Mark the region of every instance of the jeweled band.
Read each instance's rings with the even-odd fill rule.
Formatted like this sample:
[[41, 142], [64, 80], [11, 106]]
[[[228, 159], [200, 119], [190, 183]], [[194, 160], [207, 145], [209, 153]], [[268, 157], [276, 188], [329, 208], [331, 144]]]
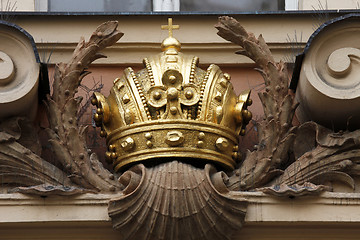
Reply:
[[[214, 123], [206, 123], [197, 121], [181, 120], [156, 120], [147, 122], [133, 124], [113, 131], [107, 138], [108, 145], [116, 154], [116, 158], [112, 159], [116, 171], [121, 169], [125, 166], [155, 158], [159, 160], [170, 159], [190, 159], [198, 161], [196, 164], [200, 164], [209, 161], [222, 168], [229, 169], [233, 169], [238, 159], [237, 135], [230, 129]], [[112, 154], [108, 154], [110, 158]]]

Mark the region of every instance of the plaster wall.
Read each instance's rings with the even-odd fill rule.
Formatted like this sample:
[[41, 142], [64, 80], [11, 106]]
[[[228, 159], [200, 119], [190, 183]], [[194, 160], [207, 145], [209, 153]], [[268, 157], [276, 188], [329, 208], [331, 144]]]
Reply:
[[299, 0], [299, 10], [321, 10], [342, 9], [359, 9], [360, 7], [360, 1], [358, 0], [340, 0], [342, 1], [336, 0]]
[[[344, 0], [340, 1], [336, 0], [286, 0], [287, 10], [311, 10], [318, 9], [316, 10], [327, 9], [359, 9], [359, 0]], [[1, 11], [8, 11], [12, 9], [6, 7], [7, 5], [16, 6], [16, 9], [11, 10], [14, 11], [47, 11], [47, 0], [23, 0], [19, 1], [11, 0], [1, 0]], [[295, 6], [298, 5], [298, 8]]]
[[35, 0], [16, 0], [18, 1], [12, 0], [0, 0], [1, 6], [1, 11], [35, 11]]

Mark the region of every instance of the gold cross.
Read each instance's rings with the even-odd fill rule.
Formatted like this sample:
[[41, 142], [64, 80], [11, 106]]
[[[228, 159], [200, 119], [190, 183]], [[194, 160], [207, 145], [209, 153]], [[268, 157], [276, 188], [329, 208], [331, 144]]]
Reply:
[[172, 22], [172, 18], [168, 18], [168, 25], [162, 25], [161, 28], [163, 30], [168, 30], [169, 32], [169, 37], [172, 37], [173, 35], [173, 30], [179, 29], [181, 27], [178, 25], [173, 25]]

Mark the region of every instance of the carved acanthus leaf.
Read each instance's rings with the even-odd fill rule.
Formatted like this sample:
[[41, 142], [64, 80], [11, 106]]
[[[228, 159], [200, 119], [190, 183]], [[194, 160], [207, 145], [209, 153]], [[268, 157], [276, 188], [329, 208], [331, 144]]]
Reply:
[[39, 156], [41, 153], [41, 148], [36, 131], [29, 120], [22, 118], [12, 118], [0, 123], [0, 183], [5, 185], [9, 184], [10, 187], [17, 186], [29, 186], [42, 184], [46, 183], [55, 185], [70, 186], [74, 185], [66, 175], [65, 173]]
[[83, 78], [89, 73], [84, 70], [95, 60], [106, 56], [98, 52], [106, 47], [114, 44], [124, 35], [117, 30], [117, 22], [111, 21], [103, 24], [98, 27], [87, 42], [82, 38], [75, 50], [71, 59], [67, 64], [61, 63], [56, 65], [53, 87], [53, 94], [47, 98], [48, 114], [50, 127], [47, 131], [55, 154], [69, 175], [73, 182], [85, 188], [108, 192], [121, 189], [121, 185], [115, 180], [113, 175], [104, 168], [93, 154], [89, 155], [87, 149], [85, 139], [83, 136], [83, 129], [78, 126], [77, 112], [82, 99], [75, 97], [78, 87]]
[[266, 43], [261, 35], [257, 38], [251, 33], [249, 33], [233, 18], [225, 16], [219, 18], [219, 23], [215, 26], [218, 30], [218, 35], [231, 42], [235, 43], [243, 48], [242, 54], [252, 59], [257, 65], [265, 81], [266, 91], [259, 94], [264, 110], [264, 118], [260, 123], [259, 128], [259, 149], [248, 153], [240, 168], [234, 176], [230, 180], [229, 186], [233, 189], [237, 189], [246, 190], [258, 187], [272, 179], [275, 175], [279, 173], [278, 167], [288, 161], [288, 152], [293, 143], [295, 136], [296, 127], [292, 127], [292, 121], [297, 105], [288, 90], [288, 74], [284, 62], [276, 63]]
[[59, 185], [72, 186], [73, 184], [63, 171], [44, 160], [27, 148], [15, 141], [8, 141], [8, 142], [0, 144], [0, 183], [5, 184], [11, 184], [11, 186], [17, 185], [24, 186], [31, 186], [46, 183], [54, 185]]
[[360, 176], [360, 170], [359, 166], [360, 160], [360, 130], [349, 132], [341, 132], [335, 133], [313, 122], [309, 122], [300, 126], [294, 145], [294, 151], [298, 159], [285, 170], [283, 175], [276, 179], [275, 183], [280, 184], [302, 184], [305, 182], [311, 182], [319, 184], [325, 183], [328, 181], [340, 181], [354, 188], [354, 181], [351, 176]]

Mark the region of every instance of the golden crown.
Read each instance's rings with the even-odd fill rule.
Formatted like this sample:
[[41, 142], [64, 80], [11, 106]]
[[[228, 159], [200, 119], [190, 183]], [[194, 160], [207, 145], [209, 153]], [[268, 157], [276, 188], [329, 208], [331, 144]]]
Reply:
[[186, 159], [190, 161], [212, 162], [228, 170], [233, 169], [239, 159], [238, 150], [238, 135], [245, 135], [245, 125], [251, 120], [251, 112], [246, 109], [251, 104], [250, 91], [244, 92], [237, 97], [230, 82], [230, 75], [222, 72], [218, 66], [211, 64], [205, 72], [198, 67], [199, 57], [185, 55], [180, 52], [181, 44], [172, 35], [172, 30], [179, 27], [171, 24], [173, 20], [169, 19], [169, 24], [163, 27], [169, 29], [169, 37], [162, 42], [162, 53], [143, 59], [145, 68], [136, 73], [130, 68], [125, 69], [122, 77], [114, 80], [114, 85], [106, 99], [101, 93], [95, 93], [91, 104], [98, 106], [94, 118], [97, 126], [101, 126], [101, 136], [106, 137], [108, 148], [106, 159], [112, 162], [116, 171], [121, 171], [134, 163], [177, 158]]

